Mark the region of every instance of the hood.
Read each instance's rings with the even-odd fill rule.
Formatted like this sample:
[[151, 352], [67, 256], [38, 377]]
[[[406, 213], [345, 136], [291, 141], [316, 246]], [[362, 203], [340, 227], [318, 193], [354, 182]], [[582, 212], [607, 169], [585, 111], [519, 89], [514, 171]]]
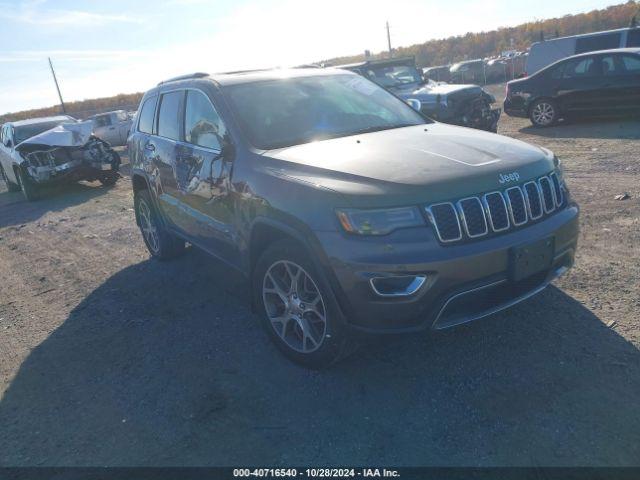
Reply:
[[467, 94], [480, 95], [483, 91], [481, 87], [476, 85], [432, 84], [426, 84], [420, 85], [412, 84], [413, 86], [392, 89], [394, 93], [405, 100], [410, 98], [417, 99], [424, 103], [431, 103], [437, 101], [438, 98], [446, 97], [451, 94], [460, 92], [464, 92]]
[[[277, 161], [274, 165], [279, 174], [286, 174], [306, 183], [330, 189], [345, 195], [353, 206], [387, 206], [442, 201], [500, 189], [549, 173], [554, 167], [553, 155], [547, 151], [517, 140], [478, 130], [434, 123], [315, 142], [266, 152], [262, 154]], [[504, 183], [505, 178], [519, 178], [515, 183]]]
[[80, 147], [85, 145], [89, 140], [92, 134], [93, 126], [91, 121], [62, 124], [28, 139], [15, 146], [17, 151], [25, 151], [31, 149], [35, 146], [58, 147]]

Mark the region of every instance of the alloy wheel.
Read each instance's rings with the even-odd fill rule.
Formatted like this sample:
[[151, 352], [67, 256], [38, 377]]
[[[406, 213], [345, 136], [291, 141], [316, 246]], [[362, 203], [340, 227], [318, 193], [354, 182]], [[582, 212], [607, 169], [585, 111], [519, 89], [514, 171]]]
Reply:
[[322, 344], [327, 330], [326, 311], [325, 304], [319, 289], [310, 275], [300, 266], [293, 262], [285, 260], [281, 260], [272, 264], [265, 274], [263, 281], [263, 300], [267, 315], [272, 327], [278, 336], [292, 349], [298, 352], [307, 354], [317, 350]]
[[555, 116], [555, 112], [554, 108], [550, 103], [544, 102], [540, 102], [533, 107], [532, 115], [534, 120], [536, 124], [544, 126], [551, 124], [553, 121]]
[[148, 244], [155, 254], [159, 251], [159, 237], [157, 228], [152, 217], [151, 211], [147, 203], [144, 199], [140, 199], [139, 202], [138, 211], [140, 219], [142, 233]]

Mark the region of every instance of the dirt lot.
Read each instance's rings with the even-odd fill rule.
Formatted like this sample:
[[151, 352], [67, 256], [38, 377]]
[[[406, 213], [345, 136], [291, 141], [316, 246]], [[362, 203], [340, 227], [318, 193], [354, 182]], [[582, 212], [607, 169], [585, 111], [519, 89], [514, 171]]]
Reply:
[[[346, 465], [638, 465], [640, 455], [640, 121], [587, 122], [533, 131], [527, 121], [502, 117], [501, 133], [551, 148], [563, 159], [571, 191], [582, 207], [580, 248], [575, 269], [542, 294], [504, 313], [447, 332], [390, 339], [368, 347], [330, 371], [312, 372], [292, 365], [276, 352], [248, 307], [245, 281], [193, 248], [181, 259], [163, 264], [150, 260], [134, 223], [131, 188], [128, 177], [110, 190], [95, 184], [78, 184], [31, 204], [0, 186], [0, 465], [275, 465], [279, 464]], [[618, 202], [614, 195], [627, 191], [632, 199]]]

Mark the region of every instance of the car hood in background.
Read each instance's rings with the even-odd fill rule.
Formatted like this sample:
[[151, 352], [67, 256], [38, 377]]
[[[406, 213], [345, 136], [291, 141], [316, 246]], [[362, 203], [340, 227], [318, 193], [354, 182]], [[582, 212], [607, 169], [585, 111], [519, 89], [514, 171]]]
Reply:
[[483, 91], [481, 87], [476, 85], [433, 84], [412, 84], [405, 87], [398, 87], [391, 89], [395, 94], [404, 99], [417, 99], [424, 103], [434, 103], [440, 98], [445, 98], [450, 94], [464, 91], [467, 94], [480, 95]]
[[513, 139], [477, 130], [436, 123], [320, 141], [266, 152], [265, 156], [284, 162], [274, 162], [273, 168], [278, 174], [296, 178], [304, 182], [339, 192], [350, 197], [353, 205], [361, 203], [370, 206], [439, 201], [507, 188], [512, 183], [503, 183], [506, 175], [517, 173], [518, 183], [550, 172], [555, 167], [552, 156], [538, 147]]
[[93, 131], [93, 126], [91, 121], [62, 124], [28, 139], [16, 146], [16, 151], [24, 151], [30, 149], [34, 146], [61, 147], [81, 147], [88, 143]]

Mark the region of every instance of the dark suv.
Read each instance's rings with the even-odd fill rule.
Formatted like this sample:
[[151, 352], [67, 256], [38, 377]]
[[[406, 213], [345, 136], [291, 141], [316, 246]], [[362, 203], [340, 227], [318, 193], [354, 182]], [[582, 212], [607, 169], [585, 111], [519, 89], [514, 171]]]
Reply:
[[296, 69], [214, 75], [196, 74], [166, 81], [144, 94], [129, 143], [136, 216], [151, 255], [162, 260], [180, 254], [188, 241], [250, 277], [253, 302], [276, 345], [292, 359], [310, 366], [328, 365], [342, 356], [356, 332], [394, 333], [446, 328], [494, 313], [533, 295], [572, 265], [578, 236], [578, 209], [565, 186], [559, 160], [549, 151], [498, 135], [431, 121], [373, 82], [345, 70]]

